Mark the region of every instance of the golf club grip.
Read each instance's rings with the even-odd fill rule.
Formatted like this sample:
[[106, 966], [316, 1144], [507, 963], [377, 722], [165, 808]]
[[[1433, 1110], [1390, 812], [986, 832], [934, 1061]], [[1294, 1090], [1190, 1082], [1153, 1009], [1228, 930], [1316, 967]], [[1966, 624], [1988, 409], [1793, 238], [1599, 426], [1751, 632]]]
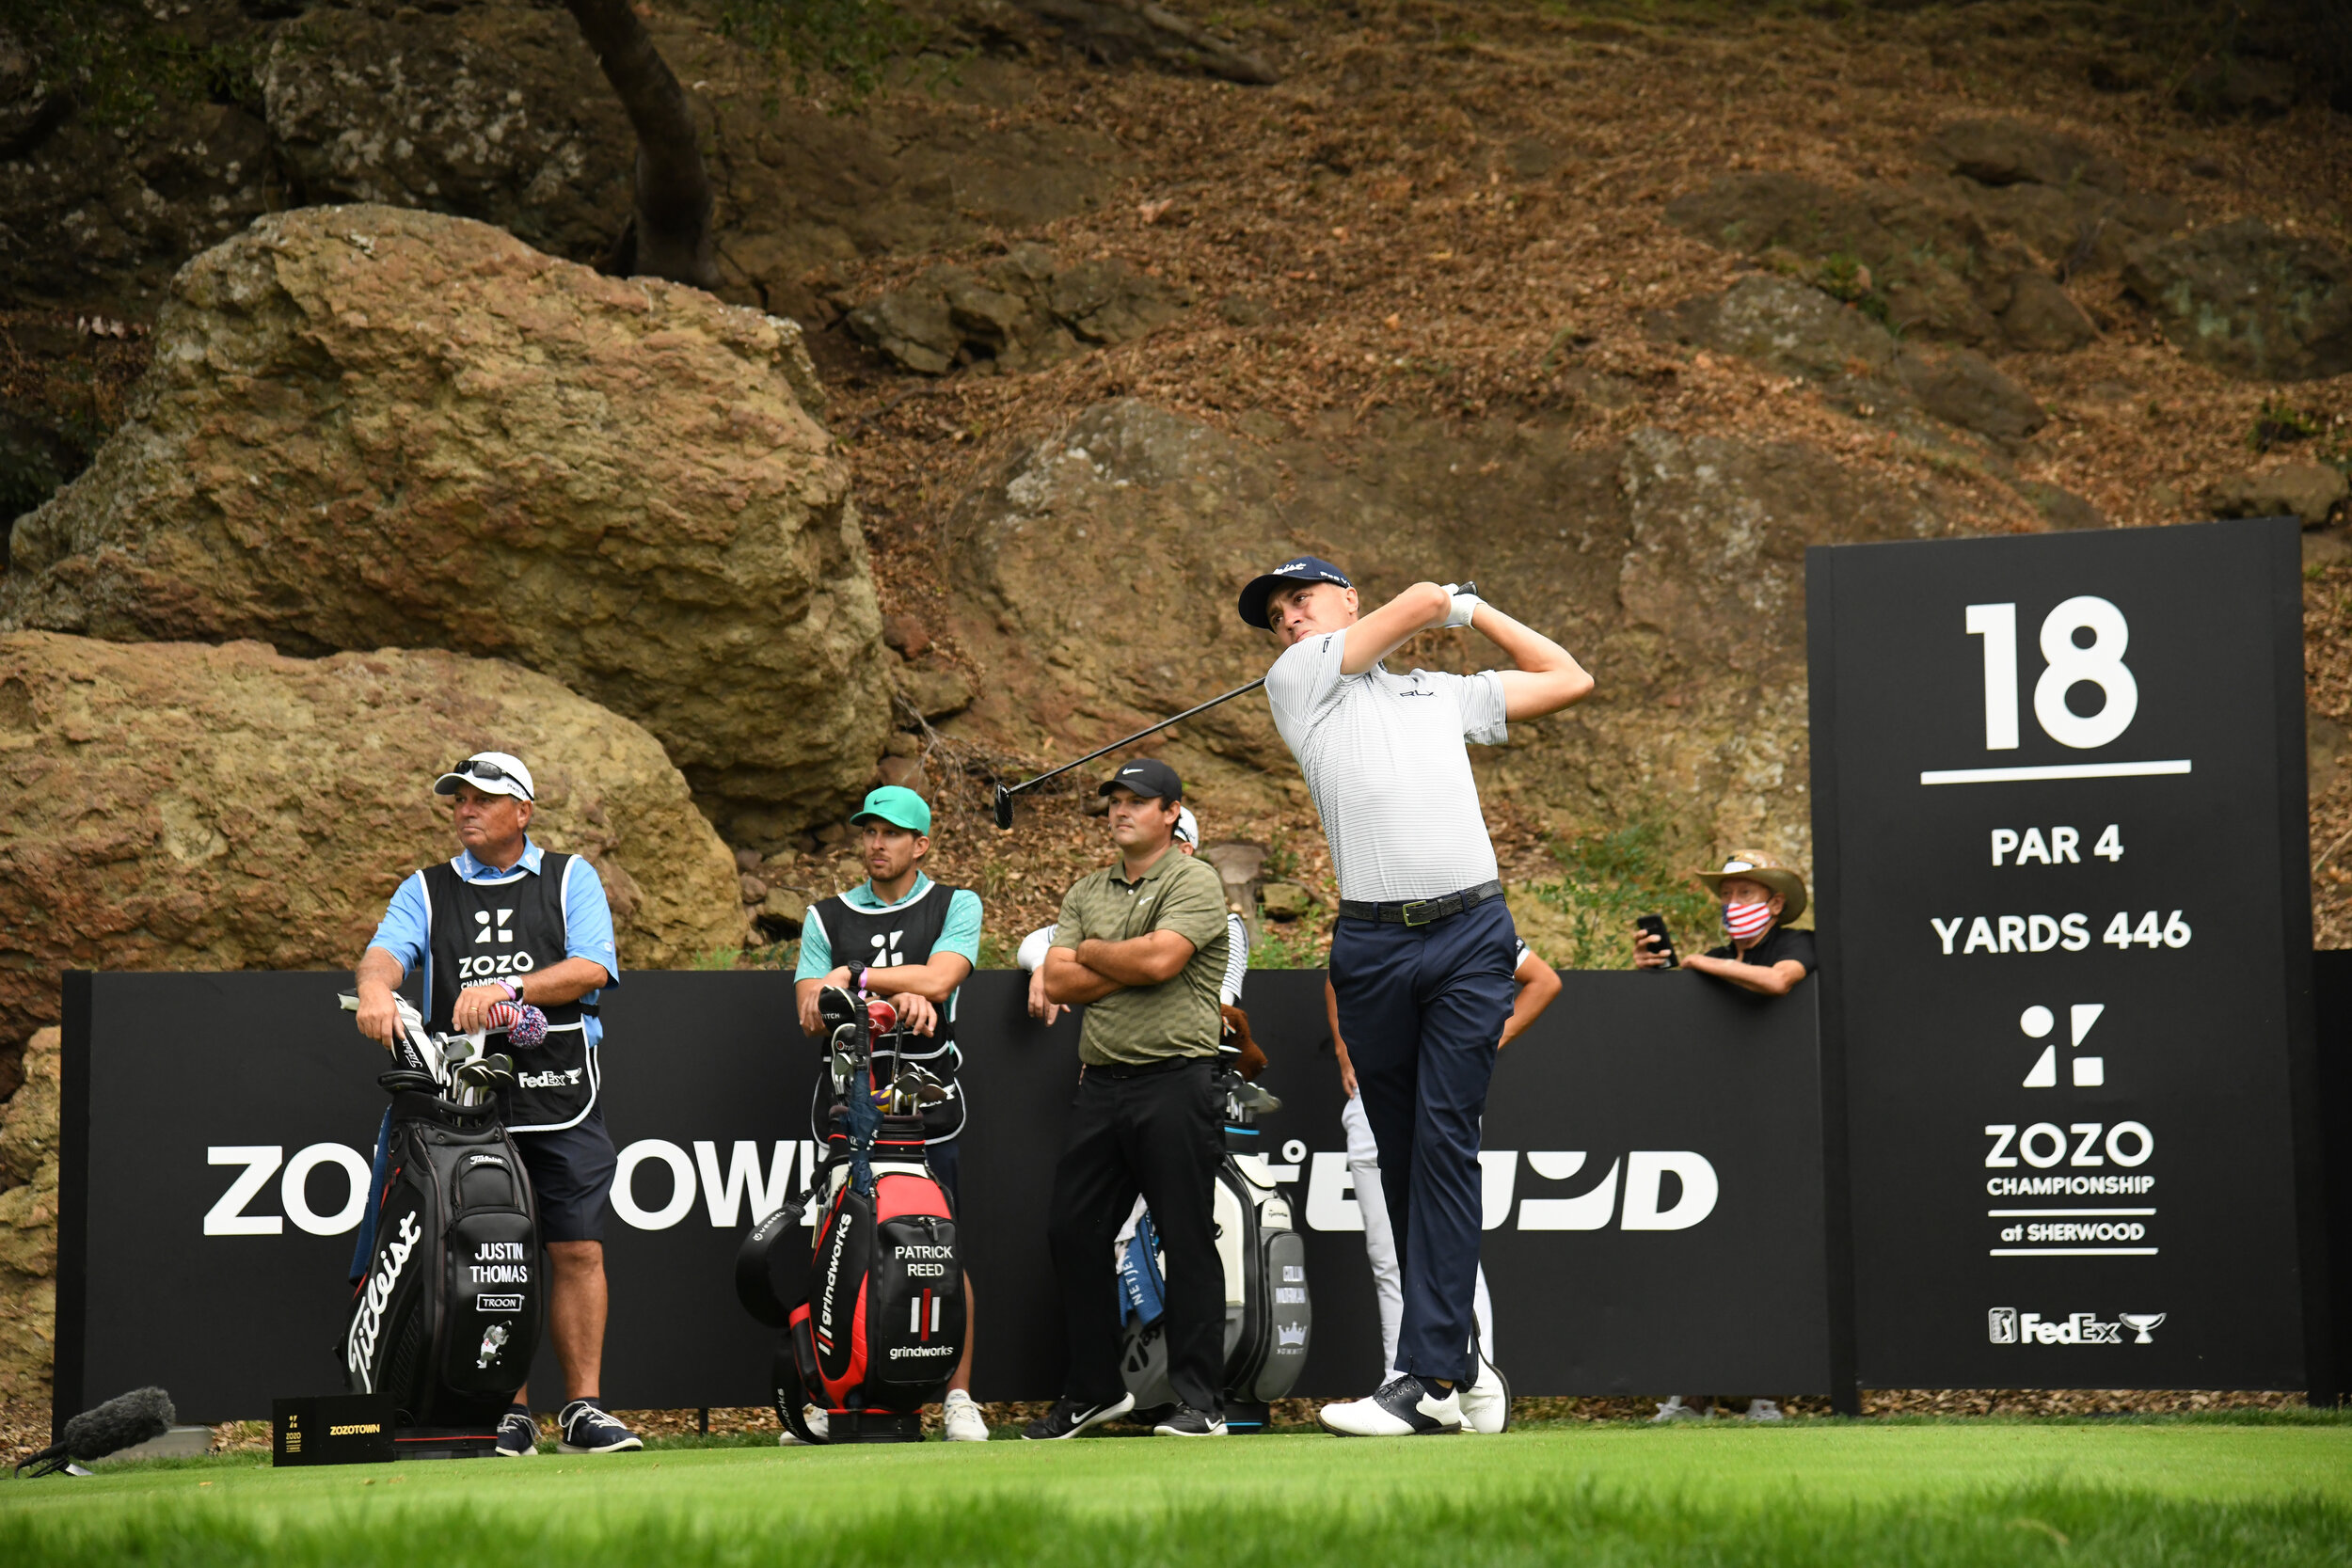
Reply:
[[1156, 732], [1172, 726], [1187, 719], [1263, 686], [1266, 678], [1263, 676], [1169, 718], [1148, 726], [1060, 767], [1017, 784], [1004, 788], [1005, 795], [1009, 797], [1054, 778]]

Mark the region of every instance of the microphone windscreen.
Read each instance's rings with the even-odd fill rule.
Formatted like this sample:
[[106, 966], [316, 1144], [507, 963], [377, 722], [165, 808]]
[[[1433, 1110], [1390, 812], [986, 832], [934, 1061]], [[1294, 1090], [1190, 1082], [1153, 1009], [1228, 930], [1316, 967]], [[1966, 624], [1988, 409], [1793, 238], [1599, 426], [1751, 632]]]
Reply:
[[91, 1461], [166, 1434], [175, 1420], [175, 1409], [165, 1389], [151, 1386], [126, 1393], [69, 1419], [63, 1433], [63, 1447], [75, 1460]]

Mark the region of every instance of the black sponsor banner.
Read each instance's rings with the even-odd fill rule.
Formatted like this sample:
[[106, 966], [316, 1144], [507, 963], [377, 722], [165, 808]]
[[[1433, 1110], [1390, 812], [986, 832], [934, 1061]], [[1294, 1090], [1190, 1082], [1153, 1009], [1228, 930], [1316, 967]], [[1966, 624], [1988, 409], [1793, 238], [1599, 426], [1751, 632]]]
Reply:
[[[1769, 1005], [1690, 974], [1569, 974], [1562, 999], [1501, 1059], [1486, 1127], [1486, 1252], [1500, 1358], [1521, 1393], [1821, 1391], [1829, 1382], [1813, 997]], [[333, 1391], [365, 1165], [385, 1098], [373, 1082], [384, 1060], [336, 1007], [340, 974], [75, 974], [68, 984], [67, 1136], [56, 1401], [66, 1413], [127, 1387], [159, 1383], [190, 1419], [253, 1418], [281, 1398]], [[818, 1053], [792, 1028], [789, 977], [779, 974], [634, 973], [607, 995], [603, 1100], [625, 1178], [607, 1233], [612, 1302], [603, 1388], [622, 1408], [759, 1404], [771, 1338], [733, 1300], [732, 1253], [748, 1224], [807, 1177], [807, 1104]], [[1058, 1391], [1063, 1337], [1043, 1228], [1075, 1063], [1075, 1020], [1047, 1031], [1024, 1014], [1025, 975], [984, 971], [965, 985], [959, 1010], [972, 1112], [961, 1158], [962, 1212], [977, 1300], [979, 1397], [1045, 1399]], [[1348, 1172], [1318, 971], [1253, 974], [1247, 1000], [1283, 1110], [1263, 1119], [1264, 1158], [1303, 1231], [1316, 1316], [1301, 1395], [1363, 1394], [1380, 1372], [1375, 1304]], [[550, 1350], [532, 1370], [534, 1403], [552, 1407], [563, 1390]]]
[[2315, 1178], [2297, 529], [2288, 520], [2003, 539], [1816, 548], [1809, 555], [1813, 770], [1831, 1071], [1844, 1065], [1859, 1382], [1890, 1386], [2300, 1387], [2306, 1372], [2307, 1292], [2320, 1284]]

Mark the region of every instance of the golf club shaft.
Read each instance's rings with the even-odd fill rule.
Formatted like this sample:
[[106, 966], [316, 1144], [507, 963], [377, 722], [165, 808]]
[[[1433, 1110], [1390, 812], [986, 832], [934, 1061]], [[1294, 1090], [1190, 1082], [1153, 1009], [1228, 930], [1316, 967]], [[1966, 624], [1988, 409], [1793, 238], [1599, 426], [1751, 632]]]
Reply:
[[1013, 795], [1052, 779], [1151, 735], [1263, 686], [1265, 681], [1263, 676], [1167, 719], [1156, 722], [1056, 768], [1006, 789], [1006, 796]]

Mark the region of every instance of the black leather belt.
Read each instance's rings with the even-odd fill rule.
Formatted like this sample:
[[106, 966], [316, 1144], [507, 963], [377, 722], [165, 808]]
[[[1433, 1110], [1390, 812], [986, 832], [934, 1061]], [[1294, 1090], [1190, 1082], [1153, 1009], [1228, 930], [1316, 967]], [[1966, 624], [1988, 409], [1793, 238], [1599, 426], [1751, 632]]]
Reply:
[[1178, 1055], [1139, 1064], [1119, 1063], [1091, 1064], [1082, 1067], [1082, 1072], [1117, 1080], [1126, 1080], [1161, 1075], [1196, 1065], [1205, 1065], [1211, 1058], [1186, 1055]]
[[1430, 899], [1380, 903], [1341, 899], [1338, 910], [1343, 917], [1417, 927], [1438, 922], [1504, 895], [1501, 881], [1492, 881]]

